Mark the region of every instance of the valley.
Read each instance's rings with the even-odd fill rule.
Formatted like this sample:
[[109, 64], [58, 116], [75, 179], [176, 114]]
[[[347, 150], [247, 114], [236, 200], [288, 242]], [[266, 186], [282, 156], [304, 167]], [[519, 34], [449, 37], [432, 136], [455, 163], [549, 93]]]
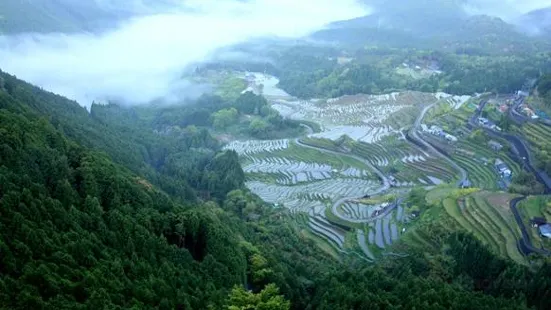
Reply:
[[[448, 95], [444, 93], [398, 92], [385, 95], [358, 95], [327, 99], [297, 99], [278, 88], [278, 78], [260, 73], [236, 74], [247, 81], [247, 89], [265, 97], [270, 105], [285, 118], [300, 122], [308, 129], [303, 137], [274, 140], [235, 140], [225, 145], [224, 149], [237, 151], [246, 177], [246, 186], [262, 199], [278, 208], [285, 208], [292, 212], [297, 223], [320, 247], [335, 256], [346, 254], [362, 255], [365, 260], [374, 261], [396, 251], [400, 246], [393, 246], [404, 234], [409, 241], [409, 228], [416, 229], [415, 217], [420, 214], [410, 201], [410, 190], [423, 187], [429, 194], [448, 188], [435, 204], [446, 210], [441, 216], [449, 217], [457, 224], [457, 228], [472, 232], [484, 242], [495, 247], [499, 254], [525, 264], [522, 253], [514, 246], [519, 239], [520, 228], [512, 220], [512, 213], [505, 204], [498, 206], [481, 202], [479, 196], [461, 196], [460, 203], [449, 197], [457, 194], [450, 188], [506, 189], [511, 179], [503, 181], [492, 167], [495, 157], [505, 162], [516, 176], [521, 170], [512, 153], [496, 151], [473, 140], [473, 129], [467, 126], [477, 111], [472, 109], [473, 103], [481, 102], [487, 95], [477, 97]], [[496, 212], [502, 212], [507, 224], [482, 224], [480, 219], [465, 219], [465, 205], [472, 207], [475, 200], [475, 210], [485, 206], [485, 219], [491, 219]], [[497, 227], [492, 238], [485, 225]]]
[[0, 309], [259, 309], [282, 310], [323, 309], [551, 309], [551, 70], [551, 49], [546, 7], [535, 11], [520, 0], [481, 5], [474, 12], [470, 1], [421, 0], [279, 1], [206, 1], [144, 0], [133, 1], [91, 0], [6, 0], [0, 7]]

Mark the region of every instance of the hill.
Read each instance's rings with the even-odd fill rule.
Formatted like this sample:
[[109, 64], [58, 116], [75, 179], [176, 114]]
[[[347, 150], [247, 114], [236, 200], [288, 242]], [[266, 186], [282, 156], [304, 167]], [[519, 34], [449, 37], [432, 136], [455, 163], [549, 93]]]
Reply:
[[551, 7], [548, 7], [529, 12], [520, 17], [516, 22], [521, 30], [527, 33], [532, 35], [543, 36], [551, 37]]
[[5, 0], [0, 3], [0, 34], [12, 34], [24, 32], [67, 32], [90, 31], [105, 29], [113, 25], [118, 19], [123, 17], [123, 15], [107, 11], [99, 6], [95, 0], [74, 1], [60, 0]]
[[[531, 305], [545, 310], [549, 284], [548, 266], [535, 273], [524, 267], [500, 259], [469, 235], [436, 230], [430, 234], [441, 241], [438, 248], [412, 248], [411, 255], [373, 267], [354, 257], [335, 260], [323, 254], [309, 238], [303, 237], [286, 211], [266, 205], [243, 187], [243, 174], [235, 153], [223, 150], [201, 125], [180, 128], [164, 118], [170, 116], [174, 120], [190, 106], [172, 107], [168, 114], [163, 107], [125, 108], [114, 105], [92, 107], [90, 113], [73, 102], [32, 86], [4, 73], [0, 73], [0, 205], [0, 307], [16, 309], [156, 308], [219, 309], [230, 306], [249, 307], [269, 302], [271, 309], [344, 309], [392, 304], [403, 307], [444, 308], [521, 309]], [[200, 107], [216, 104], [212, 98], [198, 103]]]
[[453, 28], [455, 24], [459, 23], [467, 17], [463, 12], [459, 4], [453, 1], [433, 1], [419, 0], [406, 2], [394, 0], [390, 1], [369, 0], [364, 1], [368, 6], [373, 7], [373, 14], [352, 20], [333, 23], [330, 27], [339, 28], [371, 28], [391, 30], [400, 30], [418, 36], [424, 36], [428, 37], [437, 33], [441, 33]]
[[[465, 48], [479, 51], [479, 53], [506, 54], [517, 52], [535, 52], [541, 49], [549, 47], [549, 43], [542, 38], [531, 37], [518, 30], [516, 26], [508, 23], [499, 18], [483, 15], [468, 16], [457, 2], [436, 2], [416, 1], [411, 3], [396, 5], [392, 1], [389, 6], [379, 6], [372, 15], [350, 20], [333, 23], [326, 28], [313, 34], [313, 39], [336, 42], [359, 46], [377, 46], [407, 48], [437, 49], [447, 51], [454, 51], [460, 48]], [[537, 24], [537, 28], [543, 28]]]
[[178, 6], [179, 2], [172, 0], [162, 0], [158, 1], [146, 0], [137, 1], [85, 0], [76, 1], [70, 0], [2, 0], [0, 4], [0, 34], [14, 34], [28, 32], [36, 32], [40, 33], [59, 32], [67, 33], [84, 31], [91, 32], [99, 32], [115, 26], [121, 21], [139, 15], [160, 13], [172, 10]]

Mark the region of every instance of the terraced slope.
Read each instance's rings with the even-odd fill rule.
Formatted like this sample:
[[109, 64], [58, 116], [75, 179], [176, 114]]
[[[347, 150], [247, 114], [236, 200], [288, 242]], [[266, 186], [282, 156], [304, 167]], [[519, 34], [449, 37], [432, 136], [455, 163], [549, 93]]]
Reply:
[[447, 198], [442, 202], [444, 208], [448, 215], [454, 219], [457, 225], [473, 234], [497, 253], [503, 256], [524, 264], [526, 263], [525, 259], [519, 251], [517, 247], [517, 241], [520, 236], [520, 231], [514, 220], [513, 215], [509, 209], [508, 202], [515, 196], [504, 193], [495, 193], [483, 191], [469, 195], [458, 200]]

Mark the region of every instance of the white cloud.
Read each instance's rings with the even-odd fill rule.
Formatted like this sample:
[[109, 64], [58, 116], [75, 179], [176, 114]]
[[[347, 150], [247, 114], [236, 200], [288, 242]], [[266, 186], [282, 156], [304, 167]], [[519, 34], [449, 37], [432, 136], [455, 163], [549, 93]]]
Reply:
[[0, 37], [0, 68], [30, 82], [88, 105], [93, 99], [119, 98], [132, 103], [143, 103], [172, 94], [183, 87], [179, 77], [186, 66], [209, 58], [217, 49], [263, 36], [300, 37], [318, 29], [330, 22], [365, 15], [365, 9], [354, 0], [262, 0], [241, 1], [189, 0], [169, 13], [139, 17], [121, 25], [118, 29], [100, 35], [86, 34], [71, 35], [57, 34], [27, 34], [15, 37]]

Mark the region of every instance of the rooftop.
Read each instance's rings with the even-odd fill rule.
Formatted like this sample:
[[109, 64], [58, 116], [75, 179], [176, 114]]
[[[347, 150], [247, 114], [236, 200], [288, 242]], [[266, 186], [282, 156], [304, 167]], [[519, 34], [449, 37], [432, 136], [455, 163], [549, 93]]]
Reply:
[[551, 238], [551, 224], [540, 225], [539, 228], [540, 234], [548, 238]]

